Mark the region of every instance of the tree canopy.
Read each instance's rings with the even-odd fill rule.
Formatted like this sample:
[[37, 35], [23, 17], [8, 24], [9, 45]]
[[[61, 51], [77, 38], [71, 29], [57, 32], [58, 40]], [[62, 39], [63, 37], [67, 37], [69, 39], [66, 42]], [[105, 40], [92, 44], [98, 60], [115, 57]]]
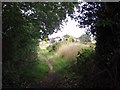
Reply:
[[[96, 36], [96, 42], [97, 40], [96, 47], [96, 54], [97, 58], [96, 63], [102, 71], [106, 70], [108, 77], [110, 77], [110, 79], [106, 81], [104, 82], [108, 82], [115, 82], [111, 85], [113, 85], [113, 87], [118, 87], [119, 82], [116, 80], [119, 80], [120, 78], [116, 77], [120, 75], [119, 69], [120, 69], [119, 65], [118, 65], [120, 57], [119, 58], [120, 54], [120, 19], [119, 21], [120, 15], [120, 3], [106, 2], [84, 2], [83, 4], [82, 2], [81, 8], [78, 8], [78, 12], [80, 12], [81, 13], [75, 16], [74, 15], [74, 19], [78, 20], [80, 28], [81, 27], [88, 27], [88, 32], [91, 33]], [[104, 78], [101, 75], [102, 79]], [[113, 71], [117, 70], [116, 71], [116, 72]], [[111, 81], [109, 80], [114, 80], [112, 81]]]
[[31, 66], [32, 65], [37, 62], [37, 46], [39, 43], [39, 39], [43, 39], [47, 38], [49, 34], [51, 34], [59, 29], [63, 21], [66, 17], [66, 14], [71, 15], [74, 11], [74, 7], [78, 4], [76, 3], [71, 2], [67, 3], [57, 2], [53, 2], [49, 3], [45, 2], [37, 3], [39, 2], [6, 2], [2, 3], [2, 17], [3, 35], [2, 39], [3, 43], [2, 42], [3, 50], [3, 87], [23, 87], [22, 84], [25, 80], [25, 76], [24, 78], [23, 74], [28, 67], [30, 68]]
[[[95, 35], [97, 43], [96, 44], [96, 60], [95, 65], [99, 67], [99, 69], [103, 74], [99, 74], [98, 80], [99, 81], [95, 80], [97, 85], [101, 84], [106, 83], [105, 85], [110, 82], [113, 88], [114, 87], [118, 87], [120, 82], [119, 83], [120, 70], [119, 72], [120, 66], [119, 67], [120, 59], [120, 19], [119, 21], [120, 15], [120, 3], [112, 3], [102, 2], [104, 3], [96, 2], [82, 2], [78, 3], [72, 2], [50, 2], [52, 3], [44, 2], [9, 2], [10, 3], [6, 2], [2, 3], [2, 28], [3, 26], [2, 38], [3, 44], [2, 42], [3, 50], [2, 48], [3, 56], [3, 72], [2, 79], [3, 87], [24, 87], [23, 83], [27, 80], [26, 79], [23, 73], [25, 73], [26, 69], [28, 69], [37, 62], [38, 58], [37, 53], [37, 46], [39, 42], [39, 39], [44, 39], [48, 37], [48, 35], [53, 33], [60, 29], [61, 26], [63, 21], [67, 22], [66, 17], [67, 14], [72, 18], [76, 20], [80, 24], [77, 26], [82, 27], [87, 27], [89, 33]], [[74, 14], [74, 7], [76, 7], [78, 14]], [[107, 80], [106, 78], [107, 75]]]
[[84, 34], [79, 38], [81, 43], [86, 43], [91, 41], [90, 38], [91, 37], [87, 34]]
[[[24, 21], [24, 24], [31, 24], [37, 29], [41, 32], [37, 33], [40, 34], [40, 38], [44, 38], [48, 36], [48, 35], [53, 33], [55, 29], [56, 30], [59, 30], [59, 25], [63, 23], [62, 22], [65, 18], [66, 20], [66, 14], [70, 15], [74, 12], [74, 8], [77, 3], [60, 3], [62, 2], [56, 3], [53, 2], [49, 3], [35, 3], [37, 2], [31, 3], [19, 3], [15, 2], [17, 3], [3, 3], [3, 26], [5, 26], [4, 23], [7, 19], [10, 19], [10, 20], [7, 22], [12, 24], [7, 25], [6, 28], [13, 27], [11, 26], [15, 24], [16, 28], [18, 24], [20, 26], [22, 23], [22, 26]], [[17, 19], [12, 19], [14, 17]], [[5, 33], [7, 31], [6, 29]], [[10, 18], [11, 16], [11, 19]], [[16, 23], [17, 22], [19, 23]]]

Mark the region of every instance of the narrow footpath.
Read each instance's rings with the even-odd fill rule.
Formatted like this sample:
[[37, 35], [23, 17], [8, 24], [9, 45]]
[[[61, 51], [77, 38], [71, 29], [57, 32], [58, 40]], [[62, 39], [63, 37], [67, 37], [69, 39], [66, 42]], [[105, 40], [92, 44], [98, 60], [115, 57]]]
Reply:
[[53, 88], [57, 86], [58, 85], [56, 85], [58, 80], [58, 76], [56, 72], [53, 67], [52, 62], [51, 64], [52, 60], [49, 56], [46, 61], [48, 65], [49, 69], [50, 67], [50, 72], [49, 73], [42, 82], [41, 85], [41, 87], [48, 88]]
[[53, 66], [51, 62], [52, 62], [52, 58], [51, 57], [47, 57], [46, 61], [50, 70], [50, 71], [47, 76], [46, 75], [44, 79], [43, 77], [43, 80], [38, 81], [35, 83], [28, 86], [28, 88], [56, 88], [57, 87], [60, 80], [61, 79], [54, 69]]
[[52, 64], [52, 60], [54, 60], [50, 57], [47, 57], [46, 60], [47, 63], [50, 70], [50, 71], [47, 76], [46, 76], [41, 80], [35, 81], [37, 82], [32, 83], [27, 87], [30, 88], [67, 88], [76, 87], [74, 88], [78, 87], [76, 83], [72, 82], [71, 83], [71, 79], [70, 81], [66, 76], [65, 78], [64, 74], [58, 74], [54, 69], [53, 65]]

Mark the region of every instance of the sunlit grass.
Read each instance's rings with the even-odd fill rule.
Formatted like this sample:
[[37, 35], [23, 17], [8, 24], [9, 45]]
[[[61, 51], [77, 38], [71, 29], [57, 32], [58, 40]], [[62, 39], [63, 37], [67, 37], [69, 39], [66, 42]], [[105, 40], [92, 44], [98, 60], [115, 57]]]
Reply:
[[78, 53], [78, 51], [82, 51], [84, 49], [89, 48], [89, 45], [82, 44], [78, 43], [74, 43], [66, 42], [67, 43], [62, 43], [60, 47], [59, 46], [57, 51], [52, 51], [50, 52], [46, 49], [40, 49], [39, 52], [39, 58], [43, 60], [44, 61], [45, 61], [49, 58], [50, 58], [54, 69], [55, 69], [56, 72], [61, 73], [59, 72], [63, 72], [67, 69], [65, 68], [69, 69], [70, 65], [75, 63], [76, 62], [76, 58]]
[[31, 67], [29, 67], [31, 68], [26, 71], [26, 78], [30, 79], [28, 80], [33, 80], [33, 81], [42, 79], [43, 78], [48, 74], [50, 70], [48, 66], [48, 65], [45, 60], [46, 60], [46, 56], [48, 55], [48, 51], [47, 50], [38, 48], [38, 55], [39, 61], [37, 61], [37, 64], [36, 64]]
[[47, 60], [49, 58], [50, 59], [53, 66], [53, 69], [58, 73], [60, 73], [66, 70], [64, 69], [68, 67], [68, 63], [64, 58], [60, 57], [58, 57], [56, 52], [54, 51], [50, 52], [46, 49], [41, 49], [39, 52], [39, 58], [43, 59], [42, 60], [42, 62]]
[[[88, 46], [83, 44], [75, 43], [63, 43], [59, 48], [56, 54], [56, 51], [49, 52], [47, 49], [40, 49], [39, 47], [38, 51], [39, 63], [35, 66], [32, 67], [27, 73], [28, 78], [30, 78], [34, 80], [41, 79], [45, 76], [50, 72], [50, 70], [48, 66], [47, 60], [50, 59], [51, 61], [52, 66], [53, 64], [53, 69], [58, 73], [60, 74], [61, 73], [69, 72], [67, 71], [70, 69], [71, 65], [73, 65], [76, 61], [76, 57], [78, 53], [78, 51], [79, 51], [83, 52], [81, 51], [90, 47]], [[64, 55], [64, 57], [61, 56]]]
[[55, 52], [50, 52], [46, 49], [42, 49], [39, 51], [39, 55], [46, 56], [51, 56], [55, 54]]
[[[78, 43], [70, 43], [66, 42], [68, 43], [61, 43], [61, 46], [57, 48], [59, 49], [56, 51], [50, 51], [47, 49], [42, 49], [38, 48], [38, 56], [39, 60], [37, 64], [30, 68], [26, 73], [26, 78], [34, 83], [34, 82], [38, 82], [45, 79], [43, 78], [46, 77], [51, 72], [49, 67], [48, 66], [48, 62], [49, 60], [51, 64], [53, 68], [53, 69], [56, 73], [57, 75], [61, 76], [62, 79], [63, 77], [63, 83], [70, 83], [72, 85], [77, 85], [80, 79], [83, 78], [84, 75], [84, 73], [81, 73], [86, 70], [86, 67], [86, 66], [80, 64], [83, 62], [89, 57], [90, 57], [93, 52], [94, 54], [94, 48], [89, 45], [82, 44]], [[90, 64], [88, 61], [87, 66], [88, 66], [87, 68], [90, 68], [92, 64], [90, 63], [92, 63], [91, 58], [89, 58]], [[82, 58], [79, 58], [79, 61], [76, 57], [78, 53], [79, 50], [80, 53]], [[83, 75], [79, 75], [82, 74], [83, 74]], [[63, 54], [63, 58], [62, 56]]]

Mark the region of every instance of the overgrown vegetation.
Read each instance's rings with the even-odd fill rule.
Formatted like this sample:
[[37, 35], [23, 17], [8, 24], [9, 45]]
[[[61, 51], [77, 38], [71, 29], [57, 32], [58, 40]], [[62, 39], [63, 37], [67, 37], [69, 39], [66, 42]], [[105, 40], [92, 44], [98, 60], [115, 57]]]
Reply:
[[[2, 36], [2, 45], [3, 47], [2, 52], [3, 58], [2, 56], [3, 62], [3, 66], [2, 64], [3, 69], [2, 71], [3, 73], [2, 78], [2, 82], [3, 88], [12, 87], [24, 87], [21, 85], [27, 81], [27, 79], [23, 79], [26, 77], [24, 77], [27, 70], [29, 70], [34, 64], [36, 68], [37, 67], [36, 64], [37, 62], [38, 64], [39, 60], [37, 52], [37, 46], [39, 42], [39, 39], [43, 39], [48, 36], [48, 35], [53, 33], [56, 28], [58, 30], [60, 25], [65, 18], [66, 18], [66, 14], [67, 14], [71, 15], [74, 11], [74, 5], [75, 7], [76, 3], [53, 3], [55, 2], [48, 3], [44, 2], [40, 3], [32, 2], [5, 2], [3, 3], [2, 4], [2, 25], [3, 29]], [[59, 12], [58, 10], [57, 8], [59, 8]]]
[[[96, 85], [90, 82], [94, 79], [95, 74], [94, 69], [96, 70], [95, 67], [95, 50], [94, 45], [89, 46], [89, 45], [87, 46], [83, 44], [75, 43], [69, 43], [69, 41], [66, 45], [66, 43], [62, 43], [61, 46], [58, 47], [58, 50], [61, 50], [62, 52], [56, 54], [58, 55], [53, 56], [52, 59], [52, 63], [54, 68], [56, 72], [62, 75], [63, 80], [59, 82], [62, 84], [57, 86], [58, 87], [65, 87], [63, 88], [67, 87], [71, 88], [76, 87], [84, 88], [86, 87], [90, 88], [88, 87], [95, 87], [92, 85]], [[61, 54], [65, 56], [63, 57], [61, 57]], [[74, 48], [69, 46], [72, 46], [70, 45], [74, 46]], [[67, 52], [71, 52], [71, 54], [69, 53]], [[74, 55], [75, 53], [76, 51], [76, 55]], [[64, 47], [66, 48], [63, 48]], [[67, 57], [69, 58], [66, 58]]]
[[71, 58], [71, 60], [76, 58], [78, 51], [83, 48], [88, 47], [86, 45], [78, 43], [73, 43], [68, 42], [61, 44], [61, 46], [57, 49], [57, 53], [59, 57], [63, 57], [67, 60], [70, 60]]
[[59, 42], [57, 42], [53, 44], [48, 46], [47, 49], [49, 52], [56, 51], [60, 45], [62, 43]]
[[[45, 50], [42, 50], [38, 47], [37, 53], [38, 52], [38, 59], [39, 61], [37, 62], [38, 63], [30, 67], [26, 72], [27, 75], [26, 75], [26, 78], [29, 78], [28, 80], [33, 80], [33, 81], [41, 80], [42, 78], [44, 78], [46, 74], [47, 75], [49, 73], [50, 70], [49, 70], [49, 68], [46, 62], [46, 58], [49, 54], [47, 54], [48, 52], [47, 51], [45, 52]], [[27, 79], [26, 80], [27, 80]]]
[[[54, 3], [55, 2], [49, 3], [45, 2], [45, 3], [9, 2], [11, 3], [4, 2], [2, 5], [2, 28], [3, 26], [2, 39], [3, 43], [2, 44], [3, 48], [2, 50], [3, 56], [2, 82], [3, 88], [16, 87], [25, 87], [27, 86], [26, 82], [33, 82], [42, 78], [49, 73], [49, 69], [47, 64], [45, 60], [51, 58], [52, 63], [57, 73], [62, 74], [64, 80], [61, 82], [63, 86], [61, 87], [78, 87], [89, 88], [102, 87], [115, 88], [120, 89], [120, 65], [119, 67], [120, 61], [120, 19], [119, 21], [120, 15], [120, 3], [98, 3], [94, 2], [88, 3], [87, 2], [81, 3]], [[72, 18], [78, 21], [80, 27], [84, 27], [89, 26], [88, 30], [89, 34], [92, 34], [96, 36], [96, 47], [92, 44], [87, 46], [83, 44], [67, 43], [68, 42], [62, 43], [57, 43], [50, 46], [44, 50], [38, 48], [39, 39], [45, 39], [50, 34], [57, 31], [60, 27], [62, 22], [66, 18], [66, 14]], [[79, 14], [73, 13], [75, 5]], [[70, 41], [72, 41], [72, 37], [70, 37]], [[79, 4], [82, 6], [76, 6]]]
[[[80, 10], [79, 8], [78, 11], [79, 11], [85, 16], [80, 18], [79, 17], [80, 27], [85, 27], [90, 25], [90, 27], [87, 31], [96, 36], [96, 42], [97, 40], [96, 47], [96, 61], [95, 66], [97, 66], [96, 68], [96, 82], [97, 86], [95, 87], [109, 87], [116, 88], [118, 89], [120, 85], [120, 80], [119, 75], [120, 77], [120, 73], [119, 69], [120, 69], [119, 65], [120, 57], [119, 58], [120, 52], [120, 20], [119, 22], [120, 14], [120, 3], [107, 3], [109, 2], [100, 3], [96, 2], [90, 3], [85, 2], [83, 6], [81, 6], [82, 9]], [[99, 73], [98, 75], [97, 73], [98, 71]]]

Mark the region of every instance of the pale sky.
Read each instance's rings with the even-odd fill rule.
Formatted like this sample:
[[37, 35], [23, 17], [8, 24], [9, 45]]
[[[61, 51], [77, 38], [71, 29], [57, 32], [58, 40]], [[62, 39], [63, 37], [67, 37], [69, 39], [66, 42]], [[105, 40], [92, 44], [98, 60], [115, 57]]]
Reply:
[[[73, 37], [80, 37], [82, 34], [85, 34], [85, 31], [88, 31], [85, 28], [79, 28], [78, 26], [76, 26], [78, 23], [73, 19], [72, 21], [70, 17], [68, 17], [68, 15], [66, 15], [66, 18], [68, 18], [67, 26], [65, 23], [63, 23], [64, 26], [63, 26], [63, 28], [61, 28], [61, 31], [58, 31], [57, 33], [53, 33], [53, 34], [48, 36], [50, 38], [53, 38], [59, 36], [60, 37], [67, 34], [69, 35], [72, 35]], [[75, 10], [74, 14], [79, 15], [80, 13], [77, 12], [77, 9], [75, 7], [74, 10]], [[62, 31], [62, 32], [61, 32]]]
[[[79, 28], [78, 26], [76, 26], [77, 25], [77, 22], [75, 22], [75, 20], [71, 20], [70, 17], [68, 17], [68, 22], [67, 22], [67, 25], [65, 23], [63, 23], [64, 26], [63, 26], [63, 28], [61, 28], [61, 31], [59, 31], [57, 33], [54, 33], [52, 35], [49, 35], [49, 38], [53, 38], [59, 36], [60, 38], [62, 36], [68, 34], [68, 35], [71, 35], [75, 37], [80, 37], [82, 34], [85, 34], [86, 29], [83, 28]], [[62, 31], [62, 32], [61, 32]]]

